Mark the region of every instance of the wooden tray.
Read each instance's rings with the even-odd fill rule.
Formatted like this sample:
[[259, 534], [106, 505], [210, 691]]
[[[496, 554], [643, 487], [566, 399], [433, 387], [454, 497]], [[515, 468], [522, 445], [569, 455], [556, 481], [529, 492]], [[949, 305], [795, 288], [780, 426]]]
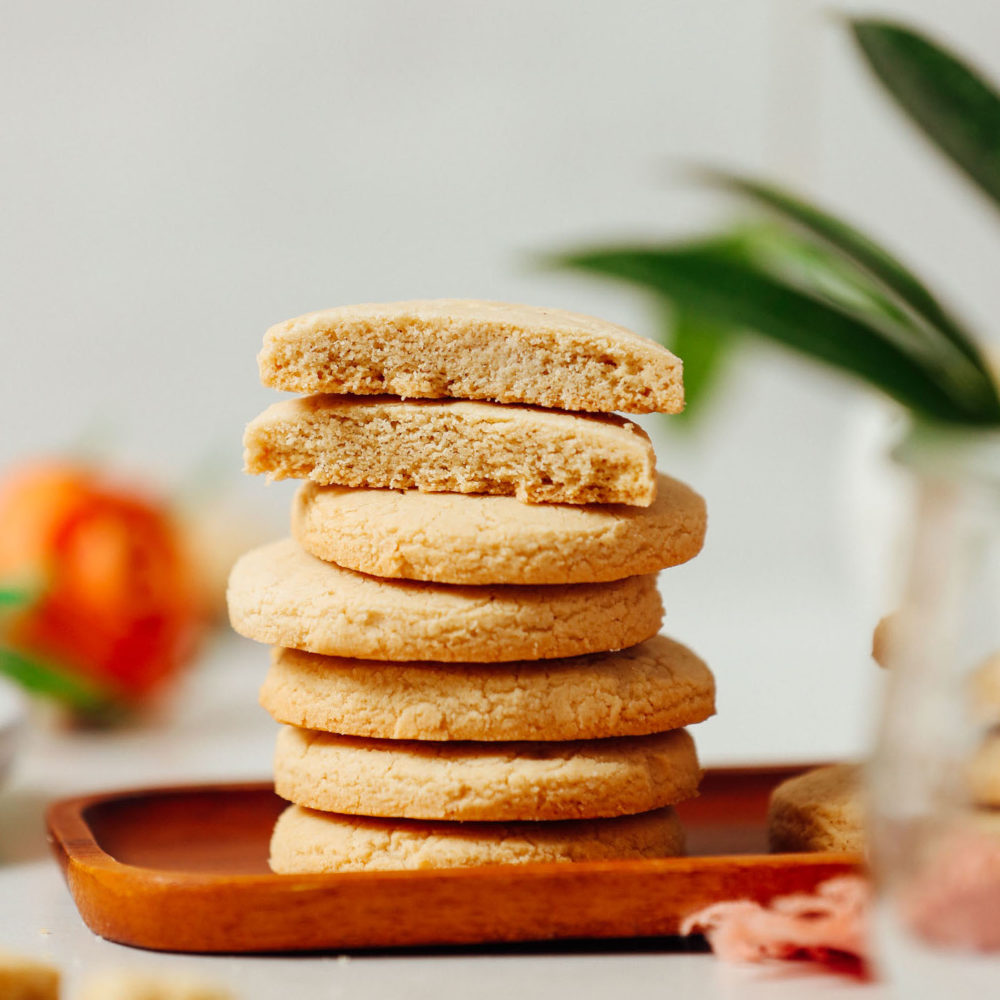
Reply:
[[141, 790], [80, 797], [53, 803], [47, 817], [50, 840], [82, 918], [94, 932], [113, 941], [151, 949], [188, 952], [269, 952], [426, 946], [503, 942], [675, 935], [684, 916], [716, 900], [741, 897], [765, 901], [776, 895], [811, 889], [819, 881], [858, 868], [858, 856], [831, 853], [767, 855], [764, 821], [770, 788], [803, 767], [708, 770], [699, 798], [677, 808], [688, 830], [689, 857], [663, 860], [517, 865], [429, 871], [282, 876], [269, 873], [266, 858], [271, 827], [285, 804], [268, 784], [213, 785]]

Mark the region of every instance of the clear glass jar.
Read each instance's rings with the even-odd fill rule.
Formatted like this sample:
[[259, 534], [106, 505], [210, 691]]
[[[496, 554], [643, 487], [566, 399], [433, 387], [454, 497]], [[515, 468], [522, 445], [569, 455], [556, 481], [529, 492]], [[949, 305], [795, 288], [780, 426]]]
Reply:
[[917, 476], [918, 500], [905, 593], [887, 631], [888, 684], [878, 740], [868, 771], [868, 835], [878, 903], [875, 924], [878, 963], [900, 996], [1000, 996], [1000, 434], [919, 426], [912, 431], [896, 455]]

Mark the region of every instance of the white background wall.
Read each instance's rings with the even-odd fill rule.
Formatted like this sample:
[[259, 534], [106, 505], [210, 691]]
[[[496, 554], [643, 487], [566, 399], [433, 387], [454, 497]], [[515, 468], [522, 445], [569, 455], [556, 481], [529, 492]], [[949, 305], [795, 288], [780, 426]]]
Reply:
[[[643, 301], [626, 291], [531, 269], [529, 253], [600, 238], [678, 234], [726, 215], [719, 203], [670, 176], [664, 165], [693, 160], [776, 174], [853, 216], [929, 274], [988, 333], [998, 304], [996, 216], [931, 156], [871, 83], [824, 1], [762, 0], [584, 3], [567, 0], [281, 3], [224, 0], [155, 4], [4, 1], [0, 44], [0, 254], [2, 365], [0, 463], [98, 438], [122, 461], [176, 484], [205, 460], [281, 531], [290, 490], [239, 479], [242, 424], [274, 398], [257, 384], [254, 354], [265, 326], [306, 310], [357, 301], [448, 295], [508, 299], [588, 311], [652, 333]], [[888, 601], [878, 569], [892, 501], [873, 454], [887, 412], [859, 391], [763, 347], [733, 367], [711, 417], [691, 435], [678, 434], [662, 419], [648, 420], [662, 466], [703, 490], [711, 511], [710, 540], [700, 560], [662, 576], [670, 632], [692, 643], [717, 669], [721, 716], [701, 729], [705, 758], [836, 757], [864, 746], [877, 679], [867, 655], [871, 625]], [[878, 5], [944, 35], [1000, 78], [1000, 7], [990, 0], [912, 1]]]

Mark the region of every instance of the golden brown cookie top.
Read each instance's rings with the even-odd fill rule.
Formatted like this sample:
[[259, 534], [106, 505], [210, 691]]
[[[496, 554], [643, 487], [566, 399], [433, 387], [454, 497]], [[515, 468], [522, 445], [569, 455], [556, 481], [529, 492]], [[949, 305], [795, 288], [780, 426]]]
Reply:
[[272, 665], [260, 693], [261, 703], [279, 723], [347, 735], [388, 739], [508, 741], [593, 739], [660, 732], [701, 722], [714, 712], [714, 679], [708, 667], [685, 646], [661, 635], [624, 650], [569, 658], [496, 664], [396, 663], [325, 656], [283, 648], [274, 649]]
[[659, 474], [656, 498], [649, 508], [619, 504], [524, 504], [512, 497], [475, 494], [428, 493], [417, 490], [379, 490], [304, 484], [297, 494], [292, 507], [292, 534], [310, 554], [354, 570], [382, 577], [464, 584], [544, 584], [606, 581], [660, 570], [692, 559], [702, 548], [707, 525], [703, 498], [678, 480]]
[[227, 597], [231, 624], [238, 633], [260, 642], [328, 655], [380, 660], [434, 660], [448, 662], [493, 662], [573, 656], [631, 646], [655, 635], [662, 621], [662, 605], [653, 574], [604, 583], [560, 585], [474, 587], [379, 579], [343, 569], [307, 554], [290, 538], [248, 552], [236, 563], [230, 576]]
[[343, 814], [438, 820], [485, 821], [586, 819], [640, 813], [694, 797], [701, 774], [693, 741], [684, 729], [646, 736], [594, 740], [496, 743], [372, 740], [284, 727], [279, 735], [275, 757], [275, 789], [280, 796], [305, 807]]
[[548, 822], [458, 823], [370, 818], [323, 813], [292, 805], [280, 815], [271, 841], [270, 864], [273, 871], [288, 874], [447, 868], [487, 865], [667, 857], [684, 853], [684, 831], [671, 807], [637, 815], [608, 819]]

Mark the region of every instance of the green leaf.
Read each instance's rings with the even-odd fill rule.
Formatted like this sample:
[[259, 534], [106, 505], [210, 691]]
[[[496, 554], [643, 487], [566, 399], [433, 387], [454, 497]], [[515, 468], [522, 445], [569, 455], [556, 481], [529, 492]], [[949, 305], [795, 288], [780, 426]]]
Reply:
[[0, 647], [0, 673], [15, 681], [31, 693], [55, 699], [67, 705], [76, 711], [89, 716], [105, 715], [113, 704], [113, 699], [96, 686], [53, 665], [35, 660], [11, 648]]
[[1000, 95], [983, 76], [953, 53], [943, 48], [929, 38], [897, 23], [876, 19], [858, 19], [849, 21], [855, 40], [872, 71], [899, 105], [922, 130], [996, 205], [1000, 207]]
[[946, 311], [927, 287], [900, 261], [859, 230], [814, 206], [775, 186], [727, 173], [711, 171], [704, 174], [713, 182], [752, 200], [777, 214], [818, 239], [841, 255], [892, 297], [945, 338], [967, 358], [996, 395], [991, 375], [973, 338]]
[[709, 321], [698, 311], [668, 307], [664, 302], [664, 321], [667, 332], [664, 338], [670, 349], [683, 360], [685, 408], [675, 419], [689, 421], [700, 412], [718, 378], [737, 333], [729, 327]]
[[906, 324], [907, 314], [876, 285], [846, 259], [819, 242], [809, 240], [787, 226], [778, 224], [769, 228], [761, 227], [747, 242], [745, 258], [762, 270], [796, 287], [808, 291], [849, 311], [859, 312], [879, 322], [888, 321], [894, 324]]
[[27, 606], [34, 602], [38, 595], [38, 589], [21, 586], [0, 585], [0, 613]]
[[976, 424], [1000, 424], [1000, 408], [975, 393], [975, 388], [955, 383], [942, 359], [915, 347], [888, 327], [796, 288], [768, 274], [738, 256], [702, 243], [693, 247], [625, 248], [586, 251], [560, 256], [554, 264], [597, 273], [651, 289], [673, 302], [679, 309], [695, 312], [713, 323], [750, 330], [863, 379], [913, 411], [941, 421]]

